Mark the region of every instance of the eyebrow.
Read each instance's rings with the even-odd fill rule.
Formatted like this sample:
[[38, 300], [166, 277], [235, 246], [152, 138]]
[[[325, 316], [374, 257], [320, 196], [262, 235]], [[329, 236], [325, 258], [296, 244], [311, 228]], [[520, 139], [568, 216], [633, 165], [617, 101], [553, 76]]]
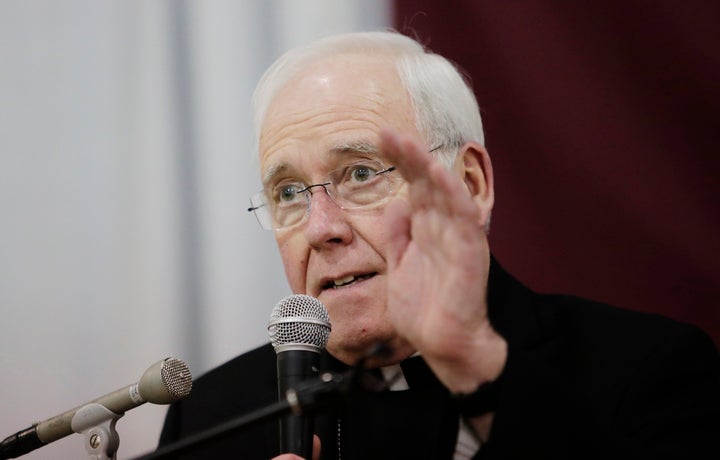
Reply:
[[[330, 147], [327, 153], [333, 155], [338, 155], [354, 153], [361, 153], [376, 156], [379, 152], [377, 145], [367, 141], [352, 141], [336, 144]], [[292, 169], [292, 165], [282, 162], [271, 166], [263, 173], [262, 180], [263, 185], [271, 182], [274, 177], [287, 170]]]
[[370, 154], [377, 155], [378, 151], [378, 147], [374, 144], [369, 142], [363, 141], [356, 141], [347, 143], [337, 144], [330, 148], [330, 153], [365, 153]]
[[264, 185], [269, 183], [274, 177], [278, 175], [283, 171], [288, 168], [288, 165], [284, 163], [280, 163], [272, 166], [267, 169], [263, 174], [262, 178], [262, 182]]

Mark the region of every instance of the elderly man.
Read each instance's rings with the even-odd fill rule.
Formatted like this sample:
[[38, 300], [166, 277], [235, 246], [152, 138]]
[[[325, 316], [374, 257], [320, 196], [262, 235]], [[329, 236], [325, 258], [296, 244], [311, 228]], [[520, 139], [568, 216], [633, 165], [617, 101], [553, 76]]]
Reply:
[[[389, 390], [362, 396], [316, 415], [314, 457], [328, 459], [437, 458], [583, 458], [629, 452], [639, 458], [692, 457], [695, 452], [718, 448], [712, 438], [720, 431], [720, 357], [708, 337], [692, 326], [574, 298], [534, 294], [505, 272], [489, 253], [488, 232], [494, 202], [492, 165], [484, 144], [479, 110], [471, 90], [448, 61], [398, 33], [380, 32], [334, 36], [286, 53], [266, 72], [255, 93], [256, 124], [263, 191], [252, 201], [260, 222], [274, 232], [292, 292], [316, 296], [327, 308], [333, 325], [322, 367], [336, 370], [356, 363], [380, 343], [388, 352], [371, 356], [365, 364], [385, 376], [400, 375]], [[204, 375], [195, 384], [192, 397], [171, 407], [161, 439], [163, 445], [276, 400], [275, 356], [271, 348], [264, 345]], [[229, 435], [189, 454], [201, 457], [231, 454], [238, 458], [266, 458], [280, 454], [276, 422]]]

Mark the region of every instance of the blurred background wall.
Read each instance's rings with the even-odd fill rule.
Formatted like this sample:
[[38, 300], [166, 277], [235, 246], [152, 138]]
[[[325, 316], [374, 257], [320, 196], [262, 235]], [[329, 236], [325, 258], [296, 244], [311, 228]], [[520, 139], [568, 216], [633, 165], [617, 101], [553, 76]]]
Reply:
[[[266, 325], [271, 308], [289, 292], [273, 240], [245, 211], [250, 193], [259, 188], [251, 129], [250, 94], [261, 72], [286, 48], [329, 33], [395, 26], [455, 61], [466, 71], [479, 98], [496, 177], [496, 200], [491, 237], [493, 252], [508, 269], [536, 290], [577, 294], [634, 309], [660, 313], [701, 326], [720, 344], [720, 262], [719, 161], [720, 129], [720, 36], [718, 3], [626, 0], [618, 2], [426, 0], [181, 0], [177, 1], [7, 0], [0, 2], [0, 419], [0, 437], [137, 380], [147, 366], [169, 355], [187, 361], [195, 376], [267, 340]], [[154, 448], [166, 408], [147, 404], [128, 413], [118, 423], [121, 459], [138, 455]], [[74, 435], [26, 456], [30, 459], [84, 458], [81, 435]]]
[[[272, 307], [289, 292], [271, 233], [262, 230], [247, 209], [250, 194], [259, 188], [251, 127], [250, 95], [260, 74], [280, 53], [294, 45], [330, 33], [389, 26], [391, 6], [383, 0], [279, 0], [186, 0], [182, 1], [6, 0], [0, 2], [0, 311], [0, 438], [137, 380], [149, 365], [169, 355], [186, 361], [195, 376], [267, 340], [266, 324]], [[129, 458], [153, 449], [167, 407], [147, 404], [127, 413], [117, 424], [120, 440], [119, 458]], [[30, 459], [86, 458], [82, 435], [73, 435], [24, 457]]]

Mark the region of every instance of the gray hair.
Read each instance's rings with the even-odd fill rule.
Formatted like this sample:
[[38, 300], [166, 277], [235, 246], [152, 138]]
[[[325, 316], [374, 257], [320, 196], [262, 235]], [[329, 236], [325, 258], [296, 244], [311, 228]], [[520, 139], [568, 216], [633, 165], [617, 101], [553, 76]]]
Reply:
[[339, 54], [358, 52], [389, 55], [394, 60], [401, 83], [406, 90], [415, 113], [416, 127], [441, 160], [447, 167], [451, 166], [460, 148], [465, 142], [474, 141], [484, 145], [483, 127], [477, 102], [469, 84], [454, 65], [444, 57], [427, 51], [420, 43], [402, 34], [392, 31], [378, 31], [335, 35], [323, 38], [308, 45], [290, 50], [280, 57], [263, 75], [257, 86], [253, 97], [255, 132], [258, 141], [268, 107], [279, 90], [296, 74], [317, 60]]

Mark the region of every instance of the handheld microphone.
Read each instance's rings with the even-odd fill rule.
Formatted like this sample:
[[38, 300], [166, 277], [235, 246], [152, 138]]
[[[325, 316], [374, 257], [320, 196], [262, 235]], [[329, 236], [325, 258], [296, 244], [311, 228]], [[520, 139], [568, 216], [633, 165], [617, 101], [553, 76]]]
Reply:
[[[305, 295], [291, 295], [281, 300], [272, 311], [268, 327], [271, 342], [276, 352], [279, 400], [297, 400], [295, 389], [298, 384], [318, 374], [318, 370], [320, 353], [326, 344], [331, 330], [331, 326], [326, 308], [318, 299]], [[313, 419], [298, 412], [280, 419], [280, 443], [281, 453], [294, 453], [308, 459], [312, 458], [312, 441], [314, 429]]]
[[18, 457], [73, 433], [72, 420], [78, 410], [89, 404], [98, 404], [119, 415], [146, 402], [157, 404], [168, 404], [189, 395], [192, 385], [192, 377], [188, 367], [183, 361], [175, 358], [167, 358], [150, 366], [144, 373], [138, 382], [109, 393], [94, 400], [46, 420], [35, 424], [4, 439], [0, 444], [0, 459], [6, 459]]

